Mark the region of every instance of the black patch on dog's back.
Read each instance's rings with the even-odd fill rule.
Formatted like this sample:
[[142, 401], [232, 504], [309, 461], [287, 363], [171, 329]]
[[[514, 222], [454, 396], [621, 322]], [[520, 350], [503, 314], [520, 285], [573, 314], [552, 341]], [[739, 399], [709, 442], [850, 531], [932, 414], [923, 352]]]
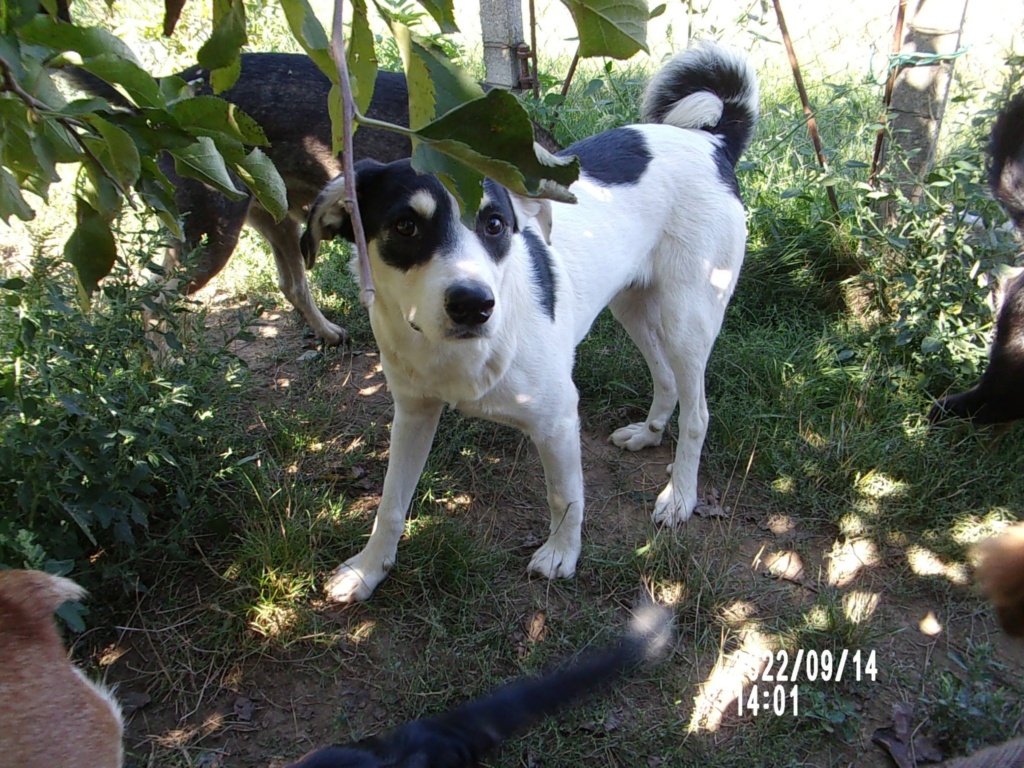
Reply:
[[522, 235], [526, 243], [531, 260], [535, 285], [539, 290], [539, 304], [553, 322], [555, 318], [556, 287], [550, 252], [539, 235], [531, 229], [523, 229]]
[[575, 155], [579, 158], [582, 170], [589, 176], [606, 185], [629, 185], [637, 183], [647, 168], [652, 158], [652, 154], [642, 133], [628, 128], [617, 128], [596, 135], [583, 140], [558, 153], [559, 156]]

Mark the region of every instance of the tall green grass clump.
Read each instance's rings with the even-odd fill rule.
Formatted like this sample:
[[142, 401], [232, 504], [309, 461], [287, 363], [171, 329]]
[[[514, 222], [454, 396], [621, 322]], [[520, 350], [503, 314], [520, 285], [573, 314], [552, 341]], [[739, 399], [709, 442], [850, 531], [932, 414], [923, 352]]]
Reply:
[[[230, 356], [198, 339], [176, 365], [156, 368], [144, 340], [141, 310], [152, 294], [123, 260], [102, 284], [89, 309], [82, 308], [75, 279], [65, 261], [38, 250], [27, 273], [0, 273], [0, 566], [42, 568], [62, 574], [75, 570], [87, 584], [96, 578], [130, 572], [122, 566], [137, 547], [145, 546], [154, 528], [166, 532], [215, 499], [237, 461], [225, 439], [231, 431], [229, 415], [242, 372]], [[166, 311], [169, 320], [181, 310], [180, 302]], [[148, 252], [152, 242], [134, 244]]]

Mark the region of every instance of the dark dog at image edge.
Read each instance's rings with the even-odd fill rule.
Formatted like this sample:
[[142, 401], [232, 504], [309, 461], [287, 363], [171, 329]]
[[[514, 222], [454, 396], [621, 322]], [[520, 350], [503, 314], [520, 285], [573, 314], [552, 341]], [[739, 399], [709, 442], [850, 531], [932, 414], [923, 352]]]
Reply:
[[[943, 398], [932, 407], [928, 417], [932, 423], [952, 417], [971, 420], [978, 425], [1003, 423], [1024, 418], [1024, 270], [1003, 283], [997, 293], [996, 327], [987, 367], [978, 383], [968, 391]], [[994, 196], [1002, 205], [1014, 223], [1018, 234], [1024, 235], [1024, 94], [1019, 94], [1001, 111], [993, 127], [989, 151], [990, 157], [989, 184]]]
[[[242, 53], [240, 74], [234, 86], [219, 95], [253, 118], [264, 131], [270, 145], [262, 148], [275, 165], [286, 186], [289, 215], [277, 222], [251, 194], [237, 202], [197, 180], [177, 175], [170, 155], [160, 157], [159, 166], [175, 186], [175, 202], [183, 218], [184, 242], [172, 241], [165, 255], [164, 268], [170, 276], [186, 254], [199, 253], [185, 290], [188, 295], [202, 288], [225, 267], [235, 249], [244, 224], [255, 228], [270, 244], [277, 267], [279, 287], [321, 340], [332, 346], [345, 340], [345, 330], [325, 318], [311, 295], [305, 271], [313, 266], [313, 258], [304, 262], [298, 243], [308, 209], [322, 188], [342, 170], [341, 160], [332, 153], [332, 133], [328, 105], [331, 82], [307, 56], [298, 53]], [[408, 126], [408, 93], [404, 74], [379, 71], [367, 117], [404, 126]], [[362, 127], [354, 135], [354, 159], [372, 158], [384, 163], [408, 157], [411, 151], [410, 141], [394, 132]], [[64, 74], [79, 90], [104, 98], [117, 109], [135, 110], [135, 106], [105, 81], [79, 68], [68, 67]], [[199, 95], [211, 95], [208, 70], [195, 66], [176, 74]], [[536, 140], [552, 152], [559, 148], [551, 135], [535, 124]], [[246, 189], [237, 179], [233, 179], [239, 189]]]
[[38, 571], [0, 570], [0, 765], [21, 768], [119, 768], [122, 763], [122, 718], [120, 708], [110, 692], [90, 680], [69, 661], [57, 632], [53, 613], [63, 602], [82, 599], [85, 591], [71, 580]]
[[607, 685], [637, 666], [662, 654], [671, 636], [671, 610], [648, 605], [637, 611], [628, 632], [614, 648], [588, 655], [562, 668], [540, 677], [517, 680], [484, 697], [437, 716], [409, 723], [387, 734], [366, 739], [353, 744], [320, 749], [307, 755], [288, 768], [470, 768], [498, 749], [505, 740], [520, 734], [558, 710]]
[[[473, 228], [463, 225], [456, 202], [435, 177], [417, 174], [407, 161], [385, 164], [365, 160], [356, 167], [355, 185], [367, 238], [376, 298], [368, 313], [395, 408], [387, 471], [372, 533], [363, 551], [337, 568], [326, 583], [327, 598], [341, 602], [367, 599], [394, 564], [407, 513], [444, 405], [523, 430], [536, 446], [544, 469], [551, 522], [548, 541], [534, 554], [528, 570], [548, 578], [573, 576], [580, 552], [584, 497], [577, 390], [572, 379], [575, 349], [606, 305], [641, 351], [652, 375], [654, 395], [646, 420], [621, 427], [610, 436], [615, 445], [633, 451], [660, 444], [672, 412], [679, 406], [677, 446], [668, 482], [653, 505], [654, 521], [672, 526], [689, 518], [697, 502], [699, 460], [709, 420], [703, 374], [744, 260], [747, 227], [734, 167], [750, 139], [758, 116], [758, 85], [753, 68], [738, 54], [707, 44], [679, 54], [658, 72], [645, 91], [642, 112], [646, 123], [611, 130], [581, 141], [562, 152], [578, 156], [583, 171], [571, 189], [578, 202], [570, 204], [521, 197], [488, 180]], [[322, 240], [353, 236], [344, 204], [344, 179], [330, 183], [313, 205], [301, 246], [311, 260]]]

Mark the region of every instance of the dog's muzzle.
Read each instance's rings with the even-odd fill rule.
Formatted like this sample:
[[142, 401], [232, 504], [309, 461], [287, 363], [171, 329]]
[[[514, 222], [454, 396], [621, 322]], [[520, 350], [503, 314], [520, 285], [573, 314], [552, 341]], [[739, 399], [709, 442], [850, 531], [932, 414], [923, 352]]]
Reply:
[[465, 282], [452, 285], [446, 290], [444, 305], [446, 313], [453, 323], [467, 329], [473, 329], [485, 324], [493, 313], [495, 302], [494, 296], [490, 288], [479, 282]]

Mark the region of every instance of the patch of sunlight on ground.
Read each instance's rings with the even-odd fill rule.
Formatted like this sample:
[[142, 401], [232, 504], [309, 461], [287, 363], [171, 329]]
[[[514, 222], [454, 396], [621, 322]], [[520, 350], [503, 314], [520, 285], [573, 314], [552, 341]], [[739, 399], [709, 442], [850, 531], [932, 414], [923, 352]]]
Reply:
[[827, 565], [827, 581], [830, 586], [842, 587], [848, 586], [865, 567], [872, 567], [880, 561], [876, 545], [872, 541], [865, 539], [849, 539], [844, 542], [836, 541], [833, 545], [832, 552], [826, 553]]
[[966, 585], [970, 583], [968, 568], [962, 564], [947, 564], [936, 554], [925, 548], [915, 544], [908, 547], [906, 553], [907, 560], [913, 573], [919, 576], [940, 576], [957, 585]]
[[883, 499], [901, 495], [906, 492], [908, 488], [907, 483], [889, 477], [883, 473], [876, 470], [871, 470], [859, 478], [855, 483], [855, 490], [863, 496], [874, 499]]
[[742, 632], [742, 643], [738, 649], [727, 654], [720, 650], [718, 659], [706, 682], [702, 684], [694, 701], [693, 713], [688, 726], [688, 733], [713, 732], [719, 729], [724, 714], [742, 694], [742, 689], [760, 677], [768, 656], [775, 648], [769, 636], [752, 627]]

